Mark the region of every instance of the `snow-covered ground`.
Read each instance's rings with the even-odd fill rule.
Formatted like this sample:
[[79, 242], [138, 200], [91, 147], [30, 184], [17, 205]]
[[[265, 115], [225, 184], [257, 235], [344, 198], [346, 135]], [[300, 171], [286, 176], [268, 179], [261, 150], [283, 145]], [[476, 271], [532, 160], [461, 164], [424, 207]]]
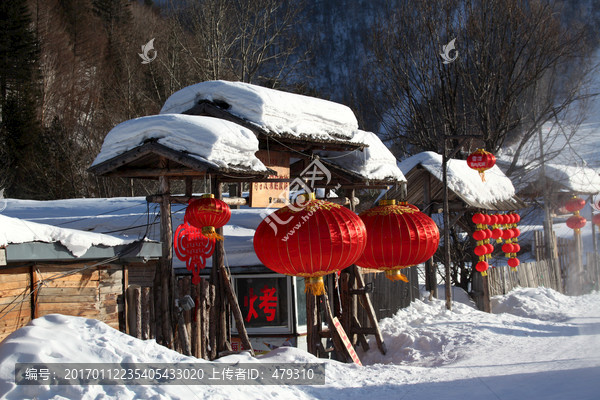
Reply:
[[94, 399], [112, 398], [207, 399], [342, 399], [384, 398], [395, 399], [566, 399], [598, 399], [600, 389], [600, 292], [578, 297], [567, 297], [546, 288], [526, 288], [493, 299], [494, 315], [480, 312], [467, 303], [455, 302], [451, 312], [446, 310], [443, 301], [417, 301], [411, 306], [380, 322], [388, 352], [385, 356], [380, 354], [374, 344], [368, 353], [358, 351], [364, 367], [317, 359], [307, 353], [294, 348], [279, 348], [255, 360], [246, 354], [224, 357], [216, 362], [296, 363], [307, 362], [324, 362], [326, 371], [326, 384], [321, 386], [252, 386], [248, 385], [138, 386], [16, 386], [14, 382], [14, 362], [192, 362], [207, 363], [164, 349], [153, 341], [142, 341], [120, 333], [99, 322], [82, 318], [51, 315], [38, 319], [10, 336], [0, 346], [0, 394], [8, 399], [38, 398], [51, 399], [77, 398]]

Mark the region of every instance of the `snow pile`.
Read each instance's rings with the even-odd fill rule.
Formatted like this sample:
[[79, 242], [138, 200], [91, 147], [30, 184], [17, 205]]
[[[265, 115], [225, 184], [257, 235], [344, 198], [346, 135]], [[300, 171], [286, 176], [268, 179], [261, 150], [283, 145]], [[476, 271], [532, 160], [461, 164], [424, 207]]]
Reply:
[[248, 129], [228, 121], [209, 117], [172, 114], [148, 116], [134, 119], [119, 124], [108, 133], [105, 139], [101, 151], [91, 166], [97, 165], [144, 144], [149, 141], [154, 141], [173, 150], [184, 152], [191, 157], [211, 164], [216, 168], [249, 170], [259, 172], [265, 172], [267, 167], [254, 155], [258, 149], [258, 141], [255, 135]]
[[532, 318], [544, 320], [563, 320], [567, 318], [565, 311], [565, 306], [574, 305], [573, 298], [562, 294], [548, 288], [540, 287], [536, 288], [518, 288], [503, 296], [496, 296], [491, 299], [492, 307], [493, 312], [497, 314], [505, 313], [528, 318]]
[[396, 158], [380, 139], [374, 133], [366, 131], [358, 130], [354, 136], [351, 142], [359, 143], [363, 143], [370, 146], [361, 151], [357, 150], [350, 152], [344, 152], [324, 151], [319, 153], [323, 159], [356, 173], [369, 179], [382, 180], [389, 180], [405, 182], [406, 180], [404, 176], [398, 167]]
[[241, 118], [275, 134], [299, 137], [307, 137], [320, 140], [351, 140], [358, 127], [358, 123], [354, 114], [351, 109], [343, 105], [317, 98], [290, 93], [241, 82], [213, 81], [203, 82], [181, 89], [169, 97], [165, 103], [160, 113], [181, 113], [190, 109], [203, 100], [220, 103], [225, 102], [228, 106], [227, 111], [236, 116]]
[[[488, 205], [498, 202], [506, 201], [512, 199], [515, 194], [515, 189], [510, 179], [496, 166], [493, 167], [485, 172], [485, 181], [482, 181], [477, 171], [470, 168], [465, 160], [451, 159], [447, 165], [447, 176], [449, 189], [458, 195], [466, 202], [475, 207], [484, 208]], [[421, 165], [434, 176], [441, 181], [443, 180], [442, 167], [442, 155], [429, 151], [416, 154], [399, 163], [399, 167], [405, 175], [418, 165]]]
[[[478, 311], [469, 306], [455, 302], [452, 311], [446, 311], [443, 300], [417, 301], [391, 318], [379, 321], [388, 351], [385, 356], [380, 354], [371, 335], [369, 352], [357, 351], [365, 367], [319, 359], [299, 349], [282, 347], [256, 359], [245, 353], [227, 356], [213, 363], [184, 356], [159, 346], [153, 340], [143, 341], [121, 333], [100, 322], [83, 318], [51, 315], [40, 318], [12, 334], [0, 344], [0, 394], [3, 398], [92, 399], [108, 398], [211, 399], [346, 399], [355, 400], [367, 398], [442, 398], [451, 400], [469, 398], [497, 398], [505, 400], [538, 399], [596, 399], [600, 390], [600, 381], [596, 378], [600, 372], [600, 293], [568, 298], [545, 288], [519, 290], [495, 299], [495, 305], [507, 306], [517, 298], [528, 311], [526, 317], [506, 313], [490, 314]], [[66, 363], [71, 362], [166, 362], [170, 363], [193, 362], [213, 364], [243, 362], [292, 363], [321, 362], [325, 364], [326, 384], [321, 386], [212, 386], [208, 385], [180, 386], [15, 386], [14, 381], [14, 366], [16, 362]], [[555, 308], [561, 320], [553, 320], [547, 311]]]
[[35, 223], [16, 218], [0, 215], [0, 248], [9, 244], [14, 244], [30, 242], [43, 242], [50, 243], [59, 242], [69, 250], [75, 257], [79, 257], [85, 254], [89, 248], [96, 245], [111, 246], [116, 246], [130, 243], [134, 240], [128, 240], [108, 235], [65, 228], [61, 228], [50, 225]]

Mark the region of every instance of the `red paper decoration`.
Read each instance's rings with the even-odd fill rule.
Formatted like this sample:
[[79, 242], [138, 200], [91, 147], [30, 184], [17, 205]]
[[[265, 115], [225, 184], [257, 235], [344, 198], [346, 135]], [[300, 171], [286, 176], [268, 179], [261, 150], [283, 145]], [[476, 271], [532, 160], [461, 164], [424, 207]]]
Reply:
[[491, 258], [494, 248], [490, 241], [494, 234], [492, 230], [488, 229], [486, 225], [491, 225], [495, 226], [497, 220], [497, 216], [478, 213], [473, 215], [472, 220], [476, 225], [476, 229], [472, 235], [476, 242], [476, 246], [474, 249], [474, 253], [479, 257], [479, 261], [476, 266], [475, 269], [483, 275], [481, 276], [486, 276], [489, 265], [485, 260]]
[[367, 236], [367, 244], [363, 254], [355, 263], [361, 267], [385, 271], [386, 277], [391, 280], [401, 280], [408, 282], [406, 276], [400, 272], [401, 269], [422, 263], [432, 257], [438, 247], [440, 238], [438, 227], [430, 217], [419, 211], [417, 207], [404, 203], [396, 204], [394, 200], [382, 200], [379, 205], [360, 214], [361, 218], [366, 226]]
[[481, 177], [482, 181], [485, 181], [485, 177], [484, 172], [494, 166], [496, 162], [496, 158], [492, 153], [488, 152], [483, 149], [479, 149], [467, 156], [467, 163], [469, 167], [478, 171]]
[[191, 199], [188, 204], [186, 211], [185, 217], [189, 224], [201, 230], [203, 235], [211, 239], [222, 240], [224, 239], [216, 233], [215, 228], [219, 228], [225, 225], [229, 220], [231, 216], [231, 211], [228, 205], [221, 200], [217, 199], [211, 194], [206, 194], [198, 199]]
[[565, 209], [570, 212], [573, 213], [579, 211], [584, 208], [585, 204], [585, 200], [582, 199], [575, 196], [574, 196], [570, 199], [569, 199], [565, 205]]
[[600, 225], [600, 214], [594, 214], [592, 218], [592, 222], [596, 225]]
[[[363, 252], [367, 241], [367, 235], [365, 225], [359, 216], [348, 209], [336, 204], [322, 200], [317, 200], [312, 193], [303, 204], [286, 206], [274, 212], [275, 218], [268, 217], [260, 223], [254, 235], [254, 250], [263, 264], [272, 270], [282, 274], [305, 277], [305, 290], [316, 295], [324, 294], [324, 286], [322, 276], [347, 267], [355, 263]], [[273, 221], [281, 221], [278, 225]]]
[[174, 252], [179, 259], [186, 262], [186, 268], [192, 272], [192, 284], [199, 284], [201, 280], [199, 275], [200, 271], [205, 268], [207, 259], [211, 257], [215, 248], [215, 240], [208, 238], [202, 234], [201, 230], [191, 225], [184, 219], [184, 223], [177, 227], [174, 237]]

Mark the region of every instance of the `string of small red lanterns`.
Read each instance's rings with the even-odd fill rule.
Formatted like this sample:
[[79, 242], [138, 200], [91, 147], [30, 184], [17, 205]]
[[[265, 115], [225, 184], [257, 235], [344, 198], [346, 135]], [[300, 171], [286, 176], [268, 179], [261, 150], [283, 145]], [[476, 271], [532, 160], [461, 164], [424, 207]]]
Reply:
[[573, 229], [575, 234], [578, 235], [581, 228], [585, 227], [587, 220], [579, 214], [579, 211], [584, 208], [585, 204], [584, 200], [574, 195], [573, 197], [566, 202], [565, 206], [566, 210], [573, 213], [573, 215], [567, 219], [566, 224], [569, 228]]
[[[479, 272], [485, 277], [489, 268], [489, 260], [494, 250], [494, 246], [490, 243], [490, 239], [495, 239], [497, 244], [501, 244], [504, 239], [505, 243], [502, 247], [502, 250], [508, 259], [507, 264], [514, 270], [520, 263], [517, 254], [520, 250], [520, 246], [518, 243], [518, 238], [520, 231], [517, 227], [520, 217], [517, 213], [491, 215], [480, 213], [473, 214], [472, 220], [476, 227], [472, 237], [476, 242], [476, 246], [473, 252], [479, 257], [479, 261], [474, 268]], [[488, 226], [493, 228], [489, 230]]]

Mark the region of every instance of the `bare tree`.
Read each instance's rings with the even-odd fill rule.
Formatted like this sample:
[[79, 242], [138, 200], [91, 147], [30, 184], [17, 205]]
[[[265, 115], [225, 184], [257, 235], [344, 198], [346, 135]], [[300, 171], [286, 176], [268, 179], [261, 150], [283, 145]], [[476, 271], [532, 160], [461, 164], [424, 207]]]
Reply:
[[[567, 73], [566, 66], [584, 58], [587, 53], [584, 31], [572, 26], [567, 27], [560, 19], [560, 14], [554, 5], [544, 1], [516, 0], [494, 1], [408, 1], [388, 14], [374, 34], [375, 61], [370, 65], [375, 71], [374, 87], [378, 87], [377, 97], [383, 105], [380, 117], [389, 139], [393, 140], [403, 154], [418, 150], [441, 151], [442, 135], [482, 134], [480, 144], [492, 151], [497, 151], [509, 140], [527, 139], [539, 126], [562, 112], [581, 96], [580, 85], [583, 74], [576, 76], [570, 73], [570, 80], [556, 80], [558, 74]], [[456, 38], [457, 60], [446, 64], [440, 54], [444, 45]], [[535, 102], [535, 113], [529, 106]]]

